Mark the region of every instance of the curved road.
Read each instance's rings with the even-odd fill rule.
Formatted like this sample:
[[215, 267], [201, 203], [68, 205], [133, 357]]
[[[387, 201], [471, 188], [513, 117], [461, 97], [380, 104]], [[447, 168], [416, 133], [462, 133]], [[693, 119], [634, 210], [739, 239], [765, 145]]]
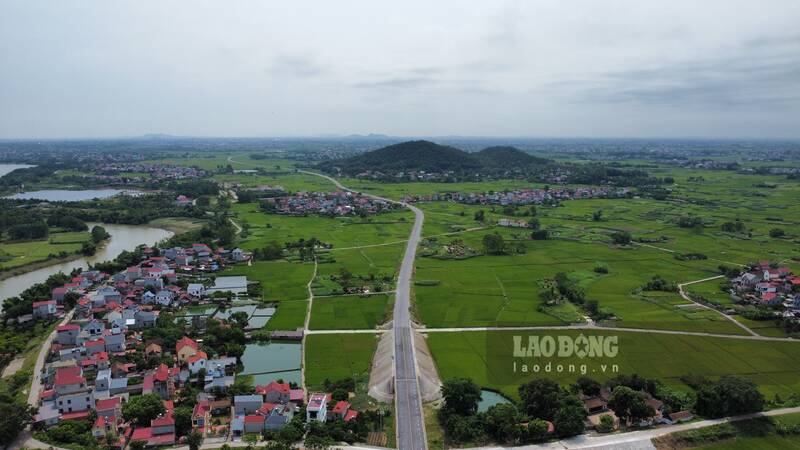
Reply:
[[[363, 195], [404, 206], [414, 212], [415, 216], [414, 224], [408, 240], [397, 283], [393, 319], [395, 384], [395, 395], [397, 448], [404, 450], [427, 450], [427, 445], [419, 386], [410, 314], [410, 287], [416, 250], [421, 237], [424, 215], [421, 210], [409, 204], [369, 194], [363, 193]], [[355, 192], [329, 176], [314, 172], [299, 170], [298, 172], [322, 177], [332, 182], [340, 189], [351, 192]]]

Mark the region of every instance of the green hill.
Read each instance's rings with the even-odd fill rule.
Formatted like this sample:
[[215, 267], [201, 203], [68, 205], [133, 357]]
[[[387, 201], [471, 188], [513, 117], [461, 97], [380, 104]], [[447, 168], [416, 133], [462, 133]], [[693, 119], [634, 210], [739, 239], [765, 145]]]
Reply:
[[359, 173], [367, 170], [387, 172], [400, 171], [420, 171], [433, 172], [475, 170], [482, 168], [483, 164], [479, 159], [471, 154], [455, 148], [441, 145], [424, 140], [399, 143], [348, 158], [337, 161], [333, 164], [347, 174]]
[[492, 146], [473, 154], [477, 159], [481, 161], [484, 166], [495, 168], [519, 168], [529, 166], [535, 164], [543, 164], [548, 162], [548, 160], [531, 155], [523, 151], [511, 146]]

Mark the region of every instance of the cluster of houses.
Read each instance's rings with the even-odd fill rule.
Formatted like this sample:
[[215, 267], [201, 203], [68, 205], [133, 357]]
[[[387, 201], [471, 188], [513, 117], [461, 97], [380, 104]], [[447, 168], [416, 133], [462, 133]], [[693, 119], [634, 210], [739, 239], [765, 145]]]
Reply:
[[758, 265], [730, 280], [733, 290], [732, 294], [745, 302], [756, 305], [771, 306], [785, 306], [789, 315], [800, 314], [800, 276], [793, 275], [789, 267], [775, 267], [768, 261], [760, 261]]
[[[620, 425], [620, 420], [609, 407], [608, 404], [611, 398], [611, 391], [603, 387], [597, 395], [589, 395], [581, 394], [580, 398], [583, 403], [587, 415], [586, 420], [586, 427], [592, 429], [598, 429], [601, 425], [601, 420], [603, 416], [610, 416], [613, 421], [613, 429], [618, 429]], [[655, 413], [653, 417], [645, 419], [634, 425], [641, 426], [650, 426], [660, 424], [665, 424], [669, 425], [689, 421], [693, 419], [694, 415], [688, 410], [674, 412], [669, 412], [665, 410], [663, 402], [655, 398], [647, 392], [643, 392], [647, 405], [651, 406]]]
[[[213, 251], [204, 243], [185, 248], [157, 249], [143, 248], [143, 261], [112, 275], [97, 271], [83, 272], [64, 285], [53, 289], [51, 299], [34, 303], [34, 316], [43, 318], [63, 315], [69, 293], [79, 296], [73, 317], [57, 327], [41, 380], [38, 411], [34, 420], [36, 427], [46, 427], [70, 420], [89, 420], [93, 410], [97, 414], [90, 432], [113, 448], [123, 448], [132, 441], [144, 441], [149, 447], [178, 444], [173, 413], [178, 394], [190, 384], [200, 389], [192, 416], [193, 427], [205, 436], [226, 436], [234, 440], [245, 434], [281, 429], [300, 411], [305, 401], [305, 392], [288, 384], [275, 381], [263, 386], [257, 386], [253, 395], [220, 396], [235, 383], [237, 361], [235, 357], [209, 355], [200, 341], [184, 336], [168, 349], [160, 340], [144, 341], [142, 330], [154, 326], [163, 307], [179, 307], [223, 291], [247, 294], [247, 278], [242, 276], [217, 277], [211, 287], [201, 283], [178, 283], [179, 278], [197, 270], [197, 265], [228, 264], [246, 260], [247, 256], [221, 250]], [[133, 396], [156, 393], [162, 400], [165, 412], [152, 420], [149, 426], [137, 426], [123, 419], [122, 408]], [[336, 417], [350, 421], [358, 415], [347, 402], [332, 403], [330, 394], [311, 394], [308, 420], [326, 421]]]
[[280, 214], [293, 215], [319, 214], [323, 215], [344, 216], [363, 213], [374, 214], [394, 209], [395, 205], [386, 201], [346, 191], [336, 191], [327, 193], [315, 192], [300, 192], [290, 196], [276, 197], [263, 199], [262, 207], [268, 211]]
[[[43, 389], [40, 394], [40, 405], [33, 422], [38, 426], [45, 427], [72, 420], [87, 420], [95, 410], [96, 417], [91, 433], [113, 448], [123, 448], [132, 441], [143, 441], [150, 447], [177, 444], [174, 415], [174, 399], [189, 383], [200, 384], [205, 387], [197, 396], [191, 417], [192, 428], [206, 437], [222, 435], [234, 441], [247, 434], [282, 430], [298, 413], [305, 402], [305, 391], [278, 381], [256, 386], [253, 395], [216, 396], [234, 384], [237, 358], [228, 357], [210, 358], [197, 341], [185, 336], [176, 343], [174, 350], [166, 351], [155, 341], [144, 346], [146, 356], [167, 357], [173, 365], [162, 363], [152, 369], [142, 369], [131, 363], [110, 363], [112, 357], [122, 357], [140, 347], [141, 337], [136, 330], [113, 331], [108, 321], [93, 320], [69, 323], [58, 328], [55, 348], [75, 350], [67, 353], [51, 351], [51, 357], [55, 357], [42, 376]], [[321, 422], [338, 419], [349, 421], [357, 418], [358, 412], [346, 401], [333, 402], [330, 393], [314, 393], [309, 396], [305, 420]], [[122, 406], [134, 396], [154, 393], [162, 399], [165, 412], [150, 421], [150, 426], [136, 426], [122, 417]], [[117, 335], [120, 339], [107, 339]]]
[[[207, 176], [207, 171], [194, 167], [190, 167], [161, 164], [154, 164], [139, 162], [117, 162], [102, 164], [94, 170], [99, 174], [107, 175], [130, 174], [149, 174], [151, 178], [161, 180], [181, 180], [201, 178]], [[140, 176], [125, 176], [129, 179], [138, 179]]]
[[386, 173], [380, 171], [366, 170], [366, 171], [356, 174], [354, 178], [388, 181], [386, 180], [399, 181], [413, 181], [434, 182], [450, 180], [455, 178], [455, 172], [451, 171], [433, 172], [420, 170], [402, 171]]
[[623, 198], [628, 195], [629, 189], [624, 187], [620, 188], [600, 186], [598, 187], [564, 188], [559, 187], [544, 189], [534, 188], [509, 191], [494, 191], [473, 193], [453, 192], [448, 192], [423, 195], [406, 196], [403, 201], [410, 202], [452, 201], [465, 204], [496, 205], [506, 206], [513, 205], [546, 204], [563, 200], [603, 198]]
[[[235, 295], [247, 295], [248, 279], [243, 276], [216, 277], [212, 286], [199, 283], [188, 283], [185, 289], [177, 283], [180, 278], [192, 277], [204, 272], [215, 272], [228, 265], [250, 261], [253, 255], [238, 248], [230, 251], [220, 247], [214, 251], [206, 244], [196, 243], [189, 247], [178, 247], [159, 250], [147, 247], [142, 249], [145, 259], [139, 263], [111, 276], [97, 271], [83, 272], [64, 285], [54, 288], [50, 299], [33, 302], [32, 318], [49, 318], [62, 315], [66, 296], [71, 294], [79, 296], [75, 312], [77, 318], [107, 313], [112, 317], [112, 323], [121, 325], [142, 327], [153, 326], [157, 314], [156, 307], [178, 307], [219, 292], [230, 292]], [[89, 294], [88, 289], [98, 283], [103, 284]]]

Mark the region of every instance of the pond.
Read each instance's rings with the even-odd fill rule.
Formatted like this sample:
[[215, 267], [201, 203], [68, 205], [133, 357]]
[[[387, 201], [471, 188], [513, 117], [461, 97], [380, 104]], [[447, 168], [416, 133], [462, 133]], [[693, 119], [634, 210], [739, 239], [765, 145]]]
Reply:
[[80, 201], [109, 198], [120, 194], [131, 195], [137, 195], [141, 193], [137, 191], [126, 191], [115, 189], [93, 189], [89, 190], [43, 190], [18, 193], [4, 197], [10, 199], [20, 199], [24, 200], [33, 199], [54, 202]]
[[265, 307], [259, 308], [255, 305], [248, 305], [234, 306], [224, 310], [220, 310], [213, 316], [218, 319], [226, 320], [233, 314], [237, 312], [245, 312], [248, 316], [248, 322], [246, 328], [248, 330], [263, 328], [268, 322], [277, 309], [273, 307]]
[[254, 375], [254, 384], [265, 384], [275, 380], [282, 379], [286, 382], [294, 382], [299, 384], [301, 380], [300, 370], [301, 364], [301, 352], [300, 343], [272, 342], [268, 343], [248, 343], [241, 359], [244, 368], [241, 374]]
[[[144, 225], [99, 224], [104, 227], [111, 236], [107, 243], [93, 255], [66, 262], [58, 263], [0, 281], [0, 301], [9, 297], [16, 296], [34, 284], [44, 282], [49, 276], [60, 272], [69, 273], [75, 268], [87, 269], [90, 264], [114, 259], [124, 250], [132, 250], [138, 245], [142, 244], [153, 245], [160, 240], [173, 236], [172, 232], [162, 229]], [[89, 228], [98, 224], [89, 223]]]
[[481, 399], [478, 405], [478, 412], [483, 412], [487, 411], [491, 407], [499, 404], [512, 403], [507, 398], [496, 392], [483, 389], [485, 390], [481, 390]]

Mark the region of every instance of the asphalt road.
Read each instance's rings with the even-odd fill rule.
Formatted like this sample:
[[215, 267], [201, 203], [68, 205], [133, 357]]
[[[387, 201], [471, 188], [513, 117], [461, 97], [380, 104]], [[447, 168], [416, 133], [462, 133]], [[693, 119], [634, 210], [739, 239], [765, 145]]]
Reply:
[[[415, 215], [415, 221], [408, 240], [397, 283], [393, 319], [395, 376], [395, 407], [397, 448], [404, 450], [427, 450], [427, 444], [417, 370], [410, 315], [410, 289], [417, 246], [420, 241], [424, 215], [421, 210], [409, 204], [369, 194], [361, 194], [401, 205], [410, 209]], [[342, 190], [351, 191], [334, 178], [314, 172], [300, 171], [300, 172], [322, 177], [330, 181]]]

